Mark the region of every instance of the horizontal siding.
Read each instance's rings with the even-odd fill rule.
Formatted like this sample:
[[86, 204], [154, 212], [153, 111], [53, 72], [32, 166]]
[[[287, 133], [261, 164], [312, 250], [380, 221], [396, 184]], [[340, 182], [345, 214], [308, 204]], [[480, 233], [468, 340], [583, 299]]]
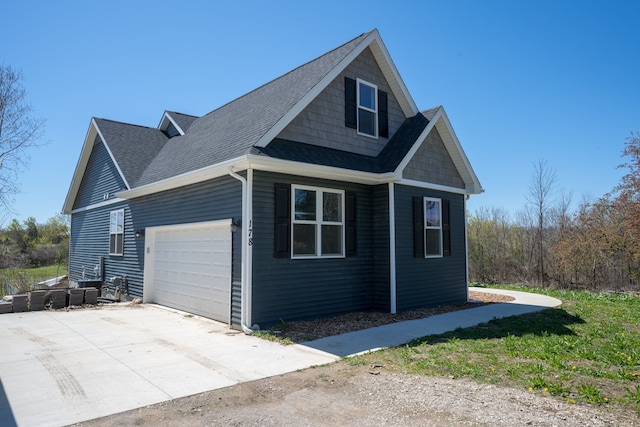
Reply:
[[375, 310], [386, 311], [390, 311], [390, 239], [388, 189], [388, 185], [380, 185], [372, 188], [373, 202], [372, 212], [373, 228], [373, 255], [374, 259], [373, 266], [373, 298], [372, 305]]
[[[401, 185], [395, 185], [396, 239], [396, 261], [397, 306], [399, 312], [423, 306], [432, 306], [450, 303], [464, 302], [467, 298], [466, 264], [464, 195], [429, 190]], [[451, 242], [452, 256], [430, 259], [420, 258], [415, 258], [413, 252], [413, 219], [412, 202], [414, 196], [442, 198], [450, 200]]]
[[104, 195], [109, 194], [108, 199], [113, 199], [115, 193], [126, 187], [124, 182], [110, 156], [105, 146], [98, 136], [96, 140], [91, 154], [77, 195], [72, 208], [76, 209], [105, 201]]
[[[120, 275], [128, 275], [131, 296], [142, 297], [144, 265], [144, 238], [135, 239], [135, 230], [143, 230], [148, 227], [218, 220], [232, 218], [237, 219], [241, 218], [241, 183], [230, 177], [223, 177], [215, 180], [140, 198], [117, 204], [73, 214], [71, 221], [71, 237], [70, 276], [72, 280], [81, 280], [83, 268], [92, 278], [93, 268], [98, 262], [101, 255], [105, 257], [105, 278]], [[109, 212], [120, 208], [125, 208], [125, 244], [123, 256], [108, 256], [109, 234]], [[234, 299], [240, 297], [238, 289], [241, 279], [241, 232], [236, 232], [232, 239], [232, 282], [236, 285], [232, 286], [232, 306], [235, 310], [241, 304]], [[239, 319], [239, 313], [232, 313], [232, 319]]]
[[[372, 224], [371, 218], [372, 200], [370, 187], [361, 185], [260, 172], [255, 172], [253, 199], [253, 277], [252, 320], [262, 326], [282, 321], [319, 317], [358, 310], [367, 310], [371, 308], [373, 275], [372, 268], [373, 247], [371, 234]], [[274, 259], [274, 186], [275, 182], [325, 187], [357, 192], [357, 256], [337, 259]]]

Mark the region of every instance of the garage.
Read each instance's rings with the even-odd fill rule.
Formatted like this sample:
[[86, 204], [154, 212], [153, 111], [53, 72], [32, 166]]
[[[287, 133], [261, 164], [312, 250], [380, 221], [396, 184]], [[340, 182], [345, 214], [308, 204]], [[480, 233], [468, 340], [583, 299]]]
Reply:
[[144, 302], [151, 302], [181, 310], [230, 324], [231, 254], [231, 220], [218, 221], [146, 228], [144, 291]]

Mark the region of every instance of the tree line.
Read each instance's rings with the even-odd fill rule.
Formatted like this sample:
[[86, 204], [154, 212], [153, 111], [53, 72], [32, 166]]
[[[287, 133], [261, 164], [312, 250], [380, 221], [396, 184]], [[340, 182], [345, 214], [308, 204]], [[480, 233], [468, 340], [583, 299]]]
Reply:
[[627, 171], [617, 186], [609, 193], [594, 201], [584, 200], [572, 211], [571, 194], [555, 193], [555, 174], [543, 160], [534, 164], [534, 172], [529, 185], [526, 208], [513, 219], [501, 208], [481, 208], [468, 216], [469, 280], [484, 283], [519, 283], [575, 289], [626, 291], [640, 291], [640, 133], [634, 133], [627, 139], [622, 154], [626, 160], [620, 167]]
[[52, 217], [42, 224], [37, 224], [35, 217], [29, 217], [21, 223], [16, 219], [12, 220], [8, 226], [0, 230], [0, 268], [25, 268], [67, 264], [69, 253], [69, 240], [70, 236], [68, 218], [64, 215], [60, 214]]

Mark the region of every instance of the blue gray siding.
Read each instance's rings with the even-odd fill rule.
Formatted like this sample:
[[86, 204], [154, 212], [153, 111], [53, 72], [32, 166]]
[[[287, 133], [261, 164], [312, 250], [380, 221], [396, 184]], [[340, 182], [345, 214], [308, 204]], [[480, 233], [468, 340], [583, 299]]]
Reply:
[[[373, 241], [371, 213], [373, 201], [371, 187], [355, 184], [260, 172], [256, 171], [254, 175], [253, 222], [253, 269], [252, 322], [265, 325], [287, 320], [321, 317], [352, 311], [372, 309], [373, 295]], [[357, 192], [357, 256], [337, 259], [278, 259], [274, 257], [274, 187], [276, 182], [318, 186]]]
[[[398, 311], [404, 311], [423, 306], [432, 306], [450, 303], [465, 302], [467, 297], [464, 196], [462, 195], [424, 189], [400, 185], [395, 185], [396, 248], [396, 267], [397, 305]], [[430, 258], [414, 257], [413, 248], [413, 213], [412, 206], [414, 196], [442, 198], [450, 200], [451, 244], [451, 256], [439, 258]]]
[[381, 311], [390, 311], [390, 238], [389, 215], [389, 193], [387, 184], [372, 187], [372, 196], [373, 200], [372, 209], [373, 233], [373, 293], [372, 308]]
[[86, 171], [73, 206], [73, 210], [105, 201], [105, 195], [108, 195], [109, 200], [114, 198], [113, 194], [126, 188], [125, 184], [119, 172], [112, 161], [110, 156], [105, 146], [98, 135], [88, 162]]
[[[89, 277], [93, 279], [93, 269], [101, 257], [105, 258], [104, 278], [120, 275], [127, 275], [129, 279], [129, 292], [131, 296], [141, 297], [143, 292], [144, 254], [144, 238], [134, 238], [135, 231], [155, 226], [210, 221], [232, 218], [241, 218], [241, 183], [230, 176], [218, 179], [115, 204], [92, 209], [72, 214], [71, 230], [70, 277], [73, 281], [81, 279], [84, 270]], [[236, 232], [232, 240], [232, 323], [239, 324], [240, 319], [241, 247], [241, 232]], [[109, 236], [109, 212], [120, 208], [125, 208], [125, 235], [123, 256], [108, 256]]]

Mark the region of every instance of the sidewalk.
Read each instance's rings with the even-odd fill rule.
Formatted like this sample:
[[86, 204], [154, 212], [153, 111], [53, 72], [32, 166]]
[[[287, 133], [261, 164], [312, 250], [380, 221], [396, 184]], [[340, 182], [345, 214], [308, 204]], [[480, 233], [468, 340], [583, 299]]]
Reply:
[[361, 353], [404, 344], [412, 340], [429, 335], [443, 333], [460, 328], [465, 328], [488, 322], [493, 319], [536, 312], [549, 308], [560, 306], [562, 302], [558, 299], [542, 295], [516, 291], [470, 287], [470, 291], [493, 293], [513, 296], [515, 300], [505, 303], [496, 303], [474, 308], [437, 315], [422, 319], [401, 322], [324, 338], [299, 344], [301, 345], [340, 357], [357, 355]]

